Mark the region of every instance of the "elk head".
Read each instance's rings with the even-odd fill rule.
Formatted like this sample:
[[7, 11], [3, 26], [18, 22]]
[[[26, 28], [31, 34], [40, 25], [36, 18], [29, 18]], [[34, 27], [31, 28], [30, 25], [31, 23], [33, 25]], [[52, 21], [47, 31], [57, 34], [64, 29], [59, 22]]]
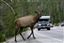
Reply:
[[36, 11], [34, 12], [38, 15], [35, 15], [39, 18], [42, 16], [43, 10], [39, 10], [41, 11]]

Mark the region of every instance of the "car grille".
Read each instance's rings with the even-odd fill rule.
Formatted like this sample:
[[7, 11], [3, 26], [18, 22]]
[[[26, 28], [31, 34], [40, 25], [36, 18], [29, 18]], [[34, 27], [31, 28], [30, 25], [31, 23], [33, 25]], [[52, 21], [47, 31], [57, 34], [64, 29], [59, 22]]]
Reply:
[[47, 26], [47, 24], [43, 24], [40, 26]]

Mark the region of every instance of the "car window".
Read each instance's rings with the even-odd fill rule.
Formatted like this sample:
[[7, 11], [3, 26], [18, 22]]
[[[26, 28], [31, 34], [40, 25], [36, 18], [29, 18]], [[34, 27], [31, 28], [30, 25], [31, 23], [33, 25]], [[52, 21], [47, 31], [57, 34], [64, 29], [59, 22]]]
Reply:
[[49, 19], [39, 19], [39, 21], [49, 21]]

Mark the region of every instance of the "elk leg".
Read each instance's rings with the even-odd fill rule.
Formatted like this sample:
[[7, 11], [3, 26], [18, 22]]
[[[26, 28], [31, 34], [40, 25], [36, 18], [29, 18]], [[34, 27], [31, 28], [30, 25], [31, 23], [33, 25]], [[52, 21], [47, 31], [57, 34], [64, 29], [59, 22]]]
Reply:
[[29, 39], [32, 34], [32, 31], [31, 34], [26, 38]]
[[31, 33], [27, 38], [28, 40], [33, 33], [33, 38], [35, 39], [34, 33], [33, 30], [33, 25], [31, 28]]
[[19, 32], [21, 36], [23, 39], [24, 41], [25, 39], [21, 33], [21, 27]]
[[34, 35], [33, 28], [32, 30], [33, 38], [36, 39]]
[[25, 39], [21, 33], [20, 34], [23, 39], [24, 41]]
[[18, 31], [17, 30], [16, 28], [15, 33], [15, 42], [17, 42], [16, 37]]

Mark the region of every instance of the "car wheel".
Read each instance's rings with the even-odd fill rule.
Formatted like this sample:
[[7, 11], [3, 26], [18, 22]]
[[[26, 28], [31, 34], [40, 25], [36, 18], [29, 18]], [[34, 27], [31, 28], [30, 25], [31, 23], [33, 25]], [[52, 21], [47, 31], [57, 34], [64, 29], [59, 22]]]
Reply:
[[50, 28], [47, 28], [47, 30], [50, 30]]
[[38, 28], [38, 31], [40, 31], [40, 28]]

